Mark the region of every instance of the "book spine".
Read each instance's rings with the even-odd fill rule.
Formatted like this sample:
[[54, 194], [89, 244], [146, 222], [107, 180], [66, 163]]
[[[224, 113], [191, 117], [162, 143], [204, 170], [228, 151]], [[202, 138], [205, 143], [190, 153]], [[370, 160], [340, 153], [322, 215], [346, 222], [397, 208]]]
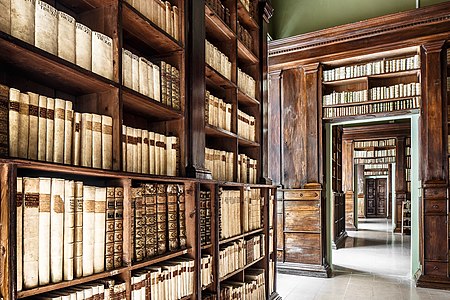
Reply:
[[0, 157], [4, 157], [8, 156], [8, 150], [9, 148], [8, 143], [9, 139], [8, 134], [8, 129], [9, 123], [8, 125], [9, 107], [9, 87], [2, 85], [0, 85]]
[[83, 247], [82, 266], [83, 276], [88, 276], [93, 274], [94, 270], [94, 242], [95, 214], [95, 193], [96, 195], [95, 187], [91, 186], [83, 186], [83, 241], [82, 245]]
[[74, 112], [72, 108], [72, 102], [68, 101], [65, 101], [65, 115], [64, 136], [64, 164], [71, 164], [72, 162], [72, 152], [73, 132], [73, 116]]
[[154, 99], [159, 102], [161, 102], [161, 72], [160, 67], [155, 64], [153, 66], [154, 68], [153, 73], [154, 79], [153, 77], [154, 85]]
[[93, 115], [89, 113], [83, 113], [81, 117], [81, 150], [82, 148], [81, 155], [81, 166], [90, 167], [92, 166], [92, 123]]
[[106, 239], [105, 246], [105, 267], [106, 271], [114, 269], [114, 230], [115, 204], [114, 191], [114, 187], [107, 187], [106, 191], [107, 195], [106, 202], [106, 236], [105, 241]]
[[106, 205], [106, 188], [100, 187], [96, 187], [95, 192], [94, 225], [95, 223], [94, 232], [94, 273], [104, 272], [105, 248], [105, 239]]
[[113, 73], [114, 75], [113, 66], [113, 52], [112, 39], [104, 34], [94, 31], [92, 31], [92, 72], [93, 72], [110, 80], [113, 80]]
[[74, 246], [74, 274], [75, 278], [79, 278], [83, 276], [83, 182], [77, 181], [76, 180], [74, 189], [75, 205], [75, 223]]
[[59, 99], [55, 99], [55, 107], [54, 130], [54, 145], [53, 162], [60, 163], [64, 163], [64, 138], [65, 128], [64, 130], [65, 124], [65, 107], [66, 105], [64, 100]]
[[9, 91], [9, 157], [18, 157], [19, 137], [19, 133], [20, 111], [20, 91], [16, 89], [12, 88]]
[[133, 54], [132, 55], [132, 83], [131, 88], [136, 91], [139, 91], [139, 58], [137, 55]]
[[46, 132], [46, 141], [45, 160], [48, 162], [53, 162], [54, 142], [54, 126], [55, 104], [55, 100], [52, 98], [47, 98], [46, 119], [47, 117]]
[[155, 157], [155, 133], [153, 132], [149, 132], [149, 173], [152, 174], [156, 174], [155, 165], [156, 160]]
[[30, 159], [37, 160], [38, 136], [38, 123], [39, 101], [39, 95], [34, 93], [28, 92], [29, 98], [29, 124], [28, 122], [29, 127], [28, 148], [28, 152], [27, 156], [29, 160]]
[[92, 167], [95, 168], [101, 168], [102, 166], [102, 119], [101, 115], [96, 114], [92, 114]]
[[145, 227], [145, 207], [143, 201], [142, 188], [133, 188], [132, 191], [134, 193], [135, 209], [135, 216], [134, 214], [135, 222], [135, 256], [137, 261], [141, 261], [145, 256], [144, 252], [145, 250], [145, 231], [144, 233]]
[[17, 181], [16, 204], [16, 217], [17, 221], [16, 230], [16, 241], [17, 271], [17, 291], [21, 291], [23, 287], [23, 177], [17, 177]]
[[73, 129], [72, 156], [72, 161], [73, 165], [78, 166], [80, 165], [81, 161], [80, 162], [81, 154], [81, 122], [82, 116], [81, 118], [81, 113], [75, 112], [74, 111], [73, 124]]
[[19, 123], [18, 132], [18, 157], [23, 158], [27, 158], [28, 154], [29, 127], [29, 107], [30, 99], [29, 95], [24, 93], [20, 93], [19, 102], [20, 100], [19, 107], [19, 120], [18, 125]]
[[39, 259], [39, 285], [45, 285], [50, 283], [50, 230], [51, 226], [50, 222], [51, 194], [51, 178], [39, 178], [39, 251], [38, 255]]
[[146, 184], [144, 187], [145, 214], [145, 253], [147, 257], [154, 257], [157, 253], [157, 201], [156, 197], [157, 193], [157, 184]]
[[51, 281], [53, 283], [61, 282], [63, 279], [63, 244], [64, 228], [63, 230], [64, 222], [64, 195], [65, 197], [64, 188], [64, 179], [60, 179], [52, 178], [51, 191], [51, 219], [50, 252], [51, 254], [50, 259]]
[[57, 9], [43, 1], [37, 0], [35, 7], [35, 46], [44, 50], [54, 55], [57, 55], [58, 44], [57, 35], [58, 37], [57, 30], [58, 30], [57, 26], [58, 22], [57, 15]]
[[75, 224], [75, 216], [74, 181], [69, 180], [65, 180], [64, 203], [64, 243], [63, 254], [64, 258], [63, 263], [63, 280], [72, 280], [74, 277], [74, 246]]
[[149, 132], [146, 130], [142, 130], [142, 159], [141, 157], [142, 165], [142, 173], [147, 174], [149, 173]]
[[112, 136], [113, 134], [113, 122], [112, 118], [108, 116], [103, 115], [101, 116], [102, 120], [102, 142], [101, 140], [102, 146], [102, 168], [104, 169], [108, 169], [108, 170], [112, 169], [112, 160], [113, 160], [112, 156], [113, 140]]
[[28, 43], [34, 46], [34, 40], [35, 24], [34, 20], [35, 8], [35, 0], [16, 0], [11, 2], [11, 35]]
[[132, 168], [133, 172], [138, 172], [138, 150], [138, 129], [134, 128], [132, 130], [132, 147], [133, 155]]
[[58, 38], [58, 56], [72, 63], [75, 63], [75, 32], [76, 24], [75, 19], [71, 16], [61, 11], [58, 11], [58, 32], [57, 30]]
[[158, 254], [164, 254], [167, 250], [167, 204], [166, 185], [162, 184], [158, 184], [157, 187], [157, 236]]
[[153, 63], [149, 61], [148, 62], [147, 68], [148, 78], [148, 90], [149, 88], [148, 96], [153, 99], [156, 97], [154, 97], [154, 93], [153, 70], [154, 70]]
[[134, 172], [134, 171], [133, 167], [135, 158], [134, 157], [134, 146], [133, 148], [134, 140], [134, 132], [133, 128], [129, 127], [127, 127], [127, 138], [126, 136], [127, 145], [126, 154], [127, 152], [126, 158], [127, 162], [126, 163], [127, 168], [126, 171], [129, 172]]
[[137, 149], [135, 158], [136, 162], [136, 169], [135, 171], [139, 173], [142, 173], [142, 129], [135, 129], [136, 139], [136, 149]]
[[123, 187], [116, 187], [114, 191], [115, 193], [114, 198], [115, 196], [115, 201], [114, 224], [114, 268], [118, 268], [122, 266], [123, 261], [122, 256], [123, 258], [123, 211], [124, 191]]
[[167, 184], [167, 217], [168, 223], [167, 221], [168, 233], [168, 250], [173, 251], [179, 248], [178, 231], [178, 212], [177, 208], [178, 196], [177, 198], [178, 190], [176, 184]]
[[39, 96], [38, 122], [38, 136], [37, 155], [37, 159], [40, 161], [45, 161], [46, 159], [46, 143], [47, 121], [47, 98], [44, 96]]
[[145, 58], [141, 57], [139, 57], [139, 92], [144, 95], [148, 96], [149, 95], [148, 76], [148, 62]]
[[127, 132], [127, 127], [124, 125], [122, 125], [122, 171], [127, 171]]
[[186, 248], [187, 243], [186, 224], [185, 200], [185, 189], [184, 185], [180, 184], [178, 186], [178, 230], [179, 242], [180, 248]]
[[133, 88], [132, 81], [132, 55], [131, 51], [124, 49], [122, 49], [122, 54], [123, 66], [122, 73], [123, 71], [122, 77], [123, 85], [129, 88]]
[[88, 27], [80, 23], [76, 22], [75, 29], [75, 39], [76, 43], [75, 48], [75, 54], [76, 64], [84, 69], [91, 70], [92, 66], [92, 46], [91, 48], [92, 40], [92, 30]]

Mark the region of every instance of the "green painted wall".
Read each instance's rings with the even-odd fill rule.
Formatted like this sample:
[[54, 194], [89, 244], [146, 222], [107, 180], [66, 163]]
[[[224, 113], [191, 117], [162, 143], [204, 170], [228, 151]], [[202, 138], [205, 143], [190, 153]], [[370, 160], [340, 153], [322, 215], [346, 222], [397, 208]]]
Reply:
[[[412, 9], [416, 7], [416, 0], [272, 0], [272, 4], [275, 10], [271, 22], [271, 28], [270, 33], [274, 39], [278, 39], [318, 30], [335, 26], [359, 21], [375, 17], [407, 10]], [[448, 1], [450, 0], [420, 0], [420, 7]]]

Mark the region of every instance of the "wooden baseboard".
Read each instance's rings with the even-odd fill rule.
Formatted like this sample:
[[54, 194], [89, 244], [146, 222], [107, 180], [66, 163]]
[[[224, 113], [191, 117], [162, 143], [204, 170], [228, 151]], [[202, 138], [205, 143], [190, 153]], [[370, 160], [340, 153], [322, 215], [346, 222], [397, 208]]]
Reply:
[[421, 274], [416, 281], [416, 285], [417, 287], [438, 289], [449, 290], [450, 290], [450, 278], [448, 277], [441, 276], [425, 275]]
[[332, 242], [332, 249], [336, 250], [345, 247], [345, 241], [348, 236], [347, 232], [344, 232], [337, 240]]
[[320, 265], [305, 264], [297, 263], [277, 263], [277, 272], [281, 274], [297, 275], [302, 276], [314, 277], [323, 278], [327, 278], [331, 277], [331, 269], [329, 265], [324, 265], [326, 266]]

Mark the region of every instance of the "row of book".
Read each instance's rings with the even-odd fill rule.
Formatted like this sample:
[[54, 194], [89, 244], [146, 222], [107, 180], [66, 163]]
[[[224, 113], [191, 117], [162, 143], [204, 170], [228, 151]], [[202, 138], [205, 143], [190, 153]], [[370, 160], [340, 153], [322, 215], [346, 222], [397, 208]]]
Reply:
[[368, 171], [364, 171], [364, 176], [377, 176], [388, 175], [388, 170], [375, 171], [371, 170], [366, 170]]
[[178, 7], [174, 5], [172, 6], [169, 1], [153, 0], [126, 0], [126, 1], [149, 20], [154, 23], [161, 29], [178, 41], [180, 40], [180, 30], [179, 26], [180, 22], [179, 11]]
[[206, 0], [206, 3], [210, 9], [212, 9], [225, 23], [227, 25], [231, 28], [231, 18], [229, 9], [223, 5], [221, 0]]
[[193, 294], [194, 290], [195, 270], [195, 260], [188, 258], [180, 257], [149, 266], [132, 273], [131, 282], [131, 300], [157, 300], [161, 299], [174, 300], [181, 299]]
[[396, 146], [396, 140], [395, 138], [392, 138], [388, 139], [375, 140], [363, 141], [355, 141], [354, 144], [354, 148], [358, 148], [377, 147], [381, 147]]
[[135, 261], [139, 261], [172, 251], [186, 248], [186, 233], [185, 200], [184, 185], [180, 184], [161, 184], [153, 183], [151, 184], [142, 184], [138, 187], [132, 188], [132, 233], [133, 255]]
[[378, 164], [370, 164], [370, 165], [368, 164], [364, 166], [364, 169], [371, 169], [369, 170], [378, 169], [388, 169], [388, 167], [389, 165], [385, 163], [380, 163]]
[[209, 191], [200, 191], [200, 237], [201, 245], [211, 244], [211, 200], [211, 192]]
[[392, 86], [378, 87], [371, 88], [369, 91], [370, 95], [370, 99], [375, 100], [391, 99], [394, 98], [406, 97], [421, 96], [421, 87], [420, 83], [413, 83], [405, 84], [401, 83]]
[[411, 70], [420, 69], [420, 55], [414, 55], [414, 56], [402, 58], [394, 59], [387, 59], [373, 62], [369, 62], [365, 64], [338, 67], [330, 70], [323, 71], [323, 80], [324, 82], [368, 76], [380, 74]]
[[223, 53], [215, 46], [207, 40], [205, 40], [205, 49], [206, 63], [229, 80], [231, 80], [232, 69], [232, 65], [228, 57]]
[[229, 131], [231, 131], [232, 116], [233, 106], [231, 103], [226, 103], [224, 100], [214, 96], [208, 91], [206, 91], [205, 104], [205, 123], [209, 124], [216, 127]]
[[353, 103], [368, 101], [368, 95], [367, 90], [361, 90], [359, 91], [348, 91], [336, 92], [334, 90], [331, 94], [323, 96], [323, 104], [324, 106], [340, 104]]
[[177, 176], [178, 172], [179, 158], [179, 141], [178, 137], [172, 136], [168, 136], [142, 129], [138, 129], [123, 125], [122, 129], [123, 141], [122, 139], [123, 155], [123, 170], [130, 172], [160, 175]]
[[368, 114], [377, 113], [386, 113], [388, 112], [419, 108], [420, 97], [414, 97], [414, 98], [402, 100], [398, 100], [389, 102], [377, 103], [370, 103], [356, 106], [338, 107], [328, 107], [324, 108], [324, 112], [323, 116], [326, 118], [342, 117]]
[[244, 154], [239, 154], [238, 157], [238, 170], [237, 174], [238, 174], [237, 182], [247, 183], [251, 183], [253, 184], [257, 183], [257, 173], [258, 161], [254, 159], [252, 159], [246, 155]]
[[265, 286], [264, 269], [247, 269], [244, 278], [244, 282], [237, 282], [227, 281], [221, 284], [220, 299], [229, 300], [238, 300], [242, 299], [249, 300], [262, 300], [266, 299], [265, 292]]
[[44, 1], [38, 0], [34, 1], [26, 0], [16, 0], [12, 1], [4, 1], [0, 26], [0, 30], [61, 58], [109, 79], [113, 81], [113, 47], [111, 38], [97, 31], [92, 31], [89, 27], [77, 22], [74, 17], [64, 12], [58, 10]]
[[249, 264], [255, 261], [264, 256], [265, 250], [264, 251], [265, 243], [265, 236], [266, 235], [262, 234], [260, 235], [256, 235], [251, 238], [244, 241], [245, 252], [246, 264]]
[[354, 161], [355, 164], [378, 164], [383, 163], [381, 164], [388, 163], [395, 163], [396, 161], [396, 160], [395, 156], [389, 156], [391, 157], [373, 158], [355, 158]]
[[112, 278], [107, 278], [88, 283], [79, 285], [50, 292], [40, 295], [32, 297], [41, 300], [70, 300], [74, 299], [79, 300], [100, 299], [109, 300], [126, 300], [126, 283], [124, 282], [118, 281]]
[[213, 258], [214, 257], [209, 254], [202, 254], [201, 261], [201, 284], [202, 288], [204, 288], [210, 285], [213, 281]]
[[242, 26], [240, 22], [238, 22], [238, 38], [246, 47], [252, 51], [253, 47], [253, 38], [252, 36], [247, 29], [243, 26]]
[[395, 156], [396, 154], [396, 149], [386, 149], [382, 150], [373, 150], [361, 151], [355, 150], [354, 153], [354, 157], [357, 158], [373, 158], [391, 156]]
[[252, 115], [247, 114], [240, 110], [238, 110], [238, 134], [239, 136], [251, 141], [255, 141], [256, 139], [256, 128], [255, 117], [251, 116]]
[[237, 84], [240, 90], [244, 93], [253, 98], [256, 98], [256, 82], [254, 78], [244, 72], [239, 68], [238, 69], [238, 75]]
[[42, 178], [17, 177], [17, 184], [17, 290], [21, 290], [86, 276], [117, 268], [122, 266], [123, 240], [123, 187], [98, 187], [85, 185], [80, 181], [66, 180], [58, 178]]
[[241, 211], [240, 202], [241, 194], [239, 190], [226, 190], [220, 187], [219, 192], [219, 206], [218, 210], [219, 216], [219, 238], [224, 239], [235, 236], [241, 234], [242, 230], [241, 225]]
[[[95, 114], [74, 112], [72, 102], [59, 99], [48, 98], [31, 92], [23, 93], [12, 87], [9, 91], [9, 156], [14, 157], [82, 166], [106, 169], [112, 169], [112, 118], [108, 116]], [[1, 90], [6, 92], [7, 88], [2, 85]]]
[[212, 149], [209, 148], [205, 148], [205, 167], [210, 170], [214, 179], [224, 181], [233, 181], [234, 165], [234, 153], [225, 151]]
[[262, 218], [261, 210], [264, 204], [264, 198], [262, 198], [260, 189], [244, 189], [243, 208], [243, 213], [242, 224], [244, 233], [250, 231], [255, 230], [261, 228]]
[[219, 273], [219, 278], [222, 278], [231, 273], [239, 269], [244, 267], [246, 264], [246, 260], [245, 245], [243, 240], [238, 240], [225, 246], [221, 246], [219, 250], [219, 263], [218, 267]]

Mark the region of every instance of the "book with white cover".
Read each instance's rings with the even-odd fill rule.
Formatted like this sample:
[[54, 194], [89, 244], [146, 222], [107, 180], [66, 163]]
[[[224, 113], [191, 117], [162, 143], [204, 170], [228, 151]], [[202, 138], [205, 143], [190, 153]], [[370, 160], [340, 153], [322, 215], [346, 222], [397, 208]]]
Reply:
[[51, 197], [51, 178], [39, 178], [39, 285], [45, 285], [50, 283], [50, 230], [51, 226], [50, 219]]
[[19, 101], [19, 116], [18, 139], [18, 157], [23, 158], [27, 158], [28, 154], [28, 148], [29, 126], [29, 95], [24, 93], [20, 93]]
[[73, 126], [72, 147], [72, 164], [76, 166], [80, 166], [81, 150], [81, 118], [82, 113], [74, 112]]
[[131, 80], [132, 78], [132, 83], [131, 88], [136, 91], [139, 91], [139, 58], [137, 55], [133, 54], [132, 55], [132, 75]]
[[54, 118], [55, 100], [52, 98], [47, 98], [47, 107], [46, 112], [47, 116], [46, 133], [46, 141], [45, 160], [48, 162], [53, 162], [53, 158], [54, 144], [53, 146], [54, 138]]
[[95, 215], [95, 200], [96, 188], [93, 186], [88, 186], [84, 185], [83, 188], [83, 244], [82, 242], [83, 250], [82, 263], [83, 276], [88, 276], [94, 274], [94, 255]]
[[68, 14], [58, 10], [58, 56], [72, 63], [75, 63], [75, 28], [76, 22], [74, 18]]
[[76, 22], [75, 29], [75, 61], [77, 65], [90, 71], [92, 67], [92, 30], [88, 27], [80, 23]]
[[148, 61], [148, 96], [153, 99], [155, 98], [154, 95], [154, 89], [155, 91], [154, 84], [154, 80], [153, 69], [154, 71], [153, 63], [152, 63]]
[[54, 283], [61, 282], [63, 278], [63, 257], [64, 215], [64, 200], [65, 192], [64, 179], [52, 178], [51, 191], [51, 215], [50, 252], [51, 254], [50, 258], [51, 282]]
[[60, 99], [55, 99], [55, 103], [54, 126], [54, 135], [53, 162], [60, 163], [64, 163], [64, 137], [65, 129], [64, 131], [65, 123], [65, 110], [66, 104], [64, 100]]
[[105, 235], [106, 227], [105, 229], [106, 215], [106, 188], [102, 187], [95, 187], [95, 203], [94, 214], [95, 212], [94, 221], [94, 273], [98, 273], [104, 271], [105, 249]]
[[142, 130], [142, 173], [147, 174], [149, 173], [149, 134], [148, 130]]
[[136, 139], [136, 148], [137, 150], [135, 158], [136, 162], [137, 163], [135, 172], [142, 173], [142, 129], [135, 129]]
[[39, 260], [39, 226], [35, 226], [39, 223], [39, 178], [31, 178], [25, 177], [23, 180], [23, 195], [24, 199], [23, 218], [23, 287], [26, 289], [32, 288], [38, 286]]
[[29, 126], [28, 149], [28, 153], [27, 157], [30, 159], [37, 160], [38, 136], [38, 122], [39, 100], [39, 95], [35, 93], [28, 92], [29, 98]]
[[75, 203], [74, 194], [75, 184], [73, 180], [65, 180], [64, 210], [64, 235], [63, 258], [63, 280], [72, 280], [74, 277], [74, 245], [75, 223]]
[[141, 57], [139, 57], [139, 92], [144, 95], [148, 96], [149, 92], [148, 81], [148, 62], [145, 58]]
[[154, 93], [154, 99], [157, 101], [161, 102], [161, 87], [160, 68], [155, 64], [153, 64], [153, 75]]
[[101, 125], [102, 119], [101, 115], [96, 114], [92, 114], [92, 167], [97, 168], [101, 168], [102, 166], [102, 135], [101, 131], [102, 127]]
[[123, 49], [122, 50], [122, 56], [123, 64], [122, 62], [123, 70], [122, 78], [123, 82], [123, 85], [129, 88], [132, 88], [132, 54], [129, 50]]
[[81, 155], [81, 166], [90, 167], [92, 166], [92, 114], [88, 113], [82, 113], [81, 124], [81, 150], [82, 148]]
[[28, 43], [34, 45], [34, 40], [35, 24], [34, 20], [35, 10], [35, 0], [15, 0], [11, 2], [11, 35]]
[[14, 88], [10, 88], [9, 93], [9, 153], [10, 157], [18, 157], [19, 129], [19, 124], [20, 116], [19, 118], [20, 102], [20, 91]]
[[149, 132], [149, 174], [156, 174], [155, 165], [155, 133], [153, 132]]
[[11, 32], [11, 0], [0, 0], [0, 11], [2, 11], [2, 14], [0, 14], [0, 31], [2, 31], [8, 34], [12, 33]]
[[74, 184], [74, 190], [75, 212], [74, 247], [74, 274], [75, 278], [79, 278], [83, 276], [83, 241], [83, 182], [77, 180]]
[[113, 139], [112, 135], [113, 133], [113, 121], [111, 117], [109, 116], [103, 115], [101, 116], [102, 126], [102, 132], [101, 130], [102, 137], [101, 141], [102, 155], [102, 169], [112, 169], [112, 155], [113, 150], [112, 152], [113, 145], [112, 147]]
[[57, 9], [52, 6], [44, 1], [36, 0], [35, 11], [35, 46], [52, 54], [57, 56], [58, 48], [58, 20], [57, 16], [58, 12]]
[[64, 136], [64, 164], [71, 164], [72, 162], [72, 150], [73, 120], [73, 116], [74, 112], [72, 108], [72, 102], [70, 101], [65, 101], [65, 115]]
[[47, 122], [47, 97], [40, 95], [39, 98], [38, 124], [38, 138], [37, 159], [41, 161], [45, 161], [46, 159], [45, 154], [46, 148], [46, 144]]
[[113, 52], [112, 39], [109, 37], [99, 32], [92, 31], [92, 72], [93, 72], [108, 79], [113, 80]]

